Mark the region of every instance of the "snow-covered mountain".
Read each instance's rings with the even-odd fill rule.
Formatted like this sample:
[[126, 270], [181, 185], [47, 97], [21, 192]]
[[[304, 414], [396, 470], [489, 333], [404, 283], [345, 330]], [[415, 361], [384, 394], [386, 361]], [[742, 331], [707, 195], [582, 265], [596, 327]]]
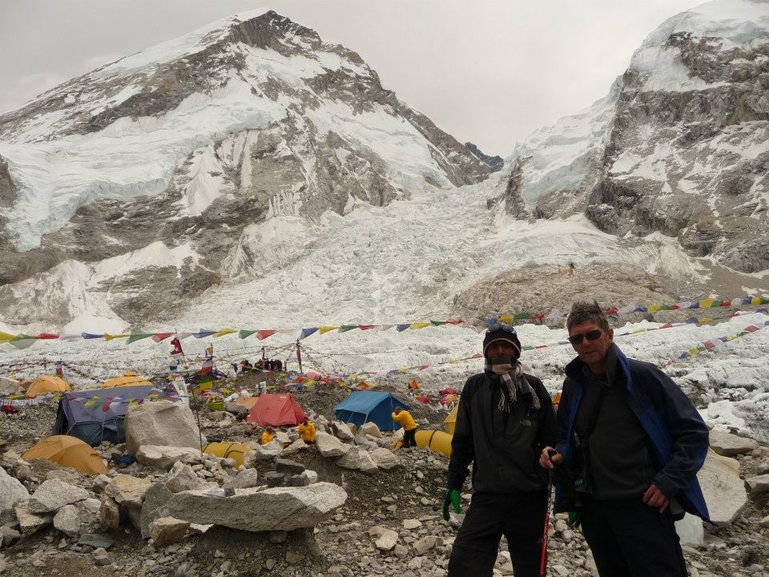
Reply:
[[644, 236], [656, 231], [677, 239], [691, 256], [708, 257], [729, 268], [751, 274], [769, 269], [769, 3], [764, 0], [717, 0], [672, 17], [649, 35], [634, 55], [627, 71], [613, 84], [608, 95], [587, 110], [535, 132], [514, 150], [498, 187], [500, 209], [517, 217], [550, 218], [584, 212], [597, 227], [611, 234]]
[[[0, 320], [0, 330], [32, 334], [47, 330], [117, 332], [132, 328], [224, 326], [293, 327], [484, 316], [496, 312], [551, 309], [579, 296], [611, 299], [612, 304], [672, 301], [715, 293], [728, 297], [769, 287], [766, 259], [766, 174], [748, 173], [744, 166], [767, 163], [767, 119], [743, 121], [744, 110], [757, 110], [765, 100], [746, 98], [763, 80], [767, 46], [767, 2], [719, 0], [669, 20], [645, 42], [607, 96], [586, 111], [541, 130], [516, 148], [502, 179], [486, 179], [492, 168], [381, 86], [375, 73], [351, 50], [323, 43], [314, 32], [272, 12], [231, 18], [184, 37], [118, 61], [48, 92], [18, 111], [0, 117]], [[731, 161], [753, 182], [748, 192], [730, 196], [708, 186], [683, 188], [686, 183], [733, 174]], [[694, 50], [723, 75], [743, 65], [745, 74], [701, 86], [682, 62]], [[718, 234], [708, 251], [684, 252], [680, 247], [699, 227], [674, 220], [710, 217]], [[732, 93], [735, 112], [693, 121], [675, 106], [697, 101], [718, 103]], [[639, 167], [620, 171], [632, 154], [663, 170], [664, 184]], [[734, 272], [729, 255], [743, 249], [753, 263]], [[665, 220], [657, 214], [673, 202], [685, 203]], [[694, 144], [681, 135], [711, 125]], [[733, 131], [745, 136], [727, 146], [724, 135]], [[753, 238], [733, 223], [753, 226]], [[661, 62], [661, 69], [648, 66], [650, 57]], [[703, 178], [681, 177], [694, 171]]]
[[[173, 310], [171, 304], [238, 277], [258, 275], [279, 260], [281, 254], [263, 250], [266, 239], [252, 226], [276, 218], [301, 217], [291, 234], [299, 234], [304, 222], [315, 223], [328, 211], [345, 215], [361, 204], [381, 206], [419, 194], [480, 181], [492, 170], [464, 146], [382, 87], [376, 73], [355, 53], [342, 46], [325, 44], [315, 32], [270, 11], [229, 18], [193, 33], [120, 60], [52, 89], [16, 112], [0, 116], [0, 285], [5, 320], [15, 324], [73, 318], [82, 300], [99, 301], [108, 292], [109, 307], [126, 319], [136, 321]], [[78, 278], [80, 299], [57, 288], [64, 278]], [[128, 280], [119, 274], [129, 262], [133, 273]], [[26, 287], [47, 286], [37, 296]]]

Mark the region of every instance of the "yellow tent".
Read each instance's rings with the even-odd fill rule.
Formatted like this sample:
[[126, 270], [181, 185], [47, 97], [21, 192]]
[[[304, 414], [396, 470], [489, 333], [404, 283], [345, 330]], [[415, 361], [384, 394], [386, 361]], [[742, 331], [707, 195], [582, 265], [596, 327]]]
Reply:
[[72, 467], [83, 473], [91, 475], [108, 474], [108, 469], [104, 461], [96, 451], [86, 443], [78, 438], [66, 435], [54, 435], [41, 440], [22, 455], [23, 459], [29, 461], [36, 459], [45, 459], [66, 467]]
[[46, 375], [39, 377], [30, 385], [25, 394], [27, 396], [34, 396], [49, 393], [70, 391], [71, 389], [69, 384], [61, 378], [53, 375]]
[[241, 444], [235, 443], [213, 442], [206, 445], [203, 450], [204, 453], [214, 455], [219, 457], [232, 459], [236, 462], [236, 466], [242, 466], [244, 461], [244, 457], [247, 452], [255, 450]]
[[130, 386], [151, 385], [152, 383], [144, 378], [131, 373], [120, 377], [116, 377], [109, 379], [102, 384], [99, 388], [112, 388], [126, 386]]
[[455, 425], [457, 416], [458, 407], [458, 403], [452, 410], [443, 423], [445, 430], [449, 433], [453, 435]]

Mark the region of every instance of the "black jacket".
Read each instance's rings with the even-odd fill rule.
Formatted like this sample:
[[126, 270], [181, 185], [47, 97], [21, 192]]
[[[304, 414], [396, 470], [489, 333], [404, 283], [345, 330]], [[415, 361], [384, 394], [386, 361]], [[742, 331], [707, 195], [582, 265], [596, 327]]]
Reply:
[[533, 409], [530, 396], [520, 395], [508, 414], [496, 408], [502, 391], [499, 377], [486, 373], [473, 376], [466, 382], [460, 398], [452, 444], [448, 475], [448, 489], [461, 489], [467, 474], [468, 464], [473, 463], [472, 483], [475, 493], [500, 494], [539, 491], [546, 486], [546, 472], [538, 463], [540, 452], [547, 445], [553, 446], [556, 439], [555, 417], [550, 397], [539, 378], [526, 374], [526, 378], [539, 397], [541, 409]]

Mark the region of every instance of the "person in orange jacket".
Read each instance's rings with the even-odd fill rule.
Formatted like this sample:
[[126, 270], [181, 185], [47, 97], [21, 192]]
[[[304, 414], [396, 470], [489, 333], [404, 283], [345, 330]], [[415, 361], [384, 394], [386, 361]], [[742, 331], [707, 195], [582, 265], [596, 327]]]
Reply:
[[415, 435], [417, 430], [417, 426], [412, 416], [409, 412], [398, 407], [394, 411], [391, 415], [393, 420], [401, 424], [404, 430], [403, 441], [403, 447], [416, 447]]
[[260, 444], [265, 445], [271, 442], [274, 438], [274, 429], [268, 426], [263, 432], [260, 439]]
[[299, 435], [305, 443], [315, 443], [316, 435], [316, 428], [312, 422], [306, 417], [302, 421], [298, 426], [298, 431]]

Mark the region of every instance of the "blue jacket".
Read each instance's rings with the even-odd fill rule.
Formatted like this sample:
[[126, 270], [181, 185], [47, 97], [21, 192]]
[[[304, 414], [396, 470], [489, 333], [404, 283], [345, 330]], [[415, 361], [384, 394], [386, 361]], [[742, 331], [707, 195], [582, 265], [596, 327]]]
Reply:
[[[671, 501], [677, 500], [685, 511], [696, 515], [705, 520], [709, 520], [707, 508], [696, 474], [705, 461], [709, 445], [708, 429], [694, 406], [682, 391], [666, 374], [650, 363], [627, 358], [615, 345], [617, 360], [617, 371], [623, 371], [626, 378], [629, 404], [652, 444], [659, 469], [652, 481]], [[563, 456], [563, 467], [570, 464], [574, 448], [574, 421], [581, 402], [584, 388], [582, 378], [584, 363], [578, 357], [566, 366], [566, 377], [557, 415], [559, 442], [556, 448]], [[556, 511], [560, 511], [561, 488], [559, 484], [556, 494]], [[683, 513], [671, 507], [675, 518], [683, 517]]]

